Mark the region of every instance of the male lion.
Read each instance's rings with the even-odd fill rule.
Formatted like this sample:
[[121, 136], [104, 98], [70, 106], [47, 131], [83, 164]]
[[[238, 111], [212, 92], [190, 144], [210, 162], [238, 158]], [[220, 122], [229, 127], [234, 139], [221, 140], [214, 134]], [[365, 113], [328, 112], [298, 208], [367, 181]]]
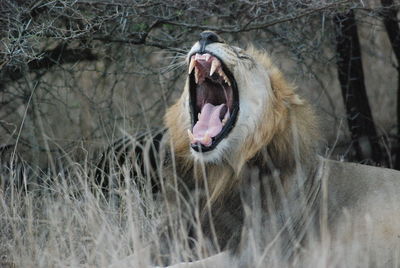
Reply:
[[[311, 248], [322, 254], [331, 254], [343, 251], [341, 257], [354, 252], [350, 250], [355, 248], [366, 254], [354, 259], [355, 264], [394, 265], [400, 243], [400, 173], [393, 170], [327, 160], [317, 155], [319, 137], [316, 117], [310, 106], [295, 93], [293, 86], [285, 81], [280, 71], [274, 66], [266, 53], [252, 48], [245, 50], [229, 45], [213, 32], [205, 31], [187, 55], [188, 75], [185, 87], [180, 98], [167, 112], [165, 118], [167, 133], [164, 137], [173, 154], [169, 163], [173, 163], [173, 171], [165, 176], [167, 181], [160, 184], [166, 189], [172, 189], [169, 200], [178, 207], [183, 215], [193, 215], [198, 221], [200, 228], [193, 228], [192, 233], [196, 239], [208, 238], [209, 246], [222, 253], [187, 265], [191, 266], [204, 265], [215, 268], [219, 261], [225, 262], [232, 256], [239, 256], [240, 265], [251, 267], [262, 263], [272, 264], [276, 258], [294, 264], [299, 255], [304, 259], [311, 258]], [[183, 212], [184, 207], [191, 207], [191, 212]]]

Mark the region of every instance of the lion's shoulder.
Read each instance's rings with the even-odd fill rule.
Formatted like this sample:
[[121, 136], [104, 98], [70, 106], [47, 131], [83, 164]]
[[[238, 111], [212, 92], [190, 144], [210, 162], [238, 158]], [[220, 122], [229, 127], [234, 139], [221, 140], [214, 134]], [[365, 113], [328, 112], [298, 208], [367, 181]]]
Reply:
[[380, 167], [365, 165], [357, 163], [346, 162], [324, 159], [323, 161], [325, 167], [331, 175], [336, 179], [333, 180], [344, 182], [343, 180], [350, 182], [365, 182], [365, 184], [375, 184], [380, 185], [387, 182], [400, 183], [400, 171], [392, 169]]
[[330, 201], [331, 210], [334, 214], [339, 213], [344, 209], [354, 210], [355, 209], [368, 211], [365, 206], [371, 205], [371, 203], [392, 204], [400, 202], [400, 172], [392, 169], [370, 166], [354, 163], [336, 161], [325, 159], [323, 161], [324, 176], [327, 188], [327, 194]]

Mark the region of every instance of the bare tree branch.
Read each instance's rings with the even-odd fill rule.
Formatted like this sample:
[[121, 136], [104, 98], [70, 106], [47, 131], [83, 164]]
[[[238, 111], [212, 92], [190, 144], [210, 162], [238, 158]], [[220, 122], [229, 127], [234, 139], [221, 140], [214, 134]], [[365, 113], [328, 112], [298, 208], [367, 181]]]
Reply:
[[382, 5], [385, 9], [382, 11], [383, 21], [390, 41], [392, 46], [393, 51], [396, 57], [397, 61], [398, 78], [397, 79], [398, 83], [397, 90], [397, 135], [398, 133], [397, 142], [397, 149], [395, 153], [395, 161], [394, 168], [400, 170], [400, 29], [399, 22], [397, 19], [397, 15], [398, 11], [395, 7], [394, 0], [381, 0]]
[[356, 157], [358, 161], [372, 161], [375, 163], [382, 164], [384, 163], [375, 126], [366, 92], [366, 88], [364, 82], [364, 76], [362, 64], [361, 51], [358, 35], [357, 27], [354, 13], [351, 9], [349, 12], [338, 14], [334, 19], [337, 29], [337, 53], [338, 75], [342, 90], [342, 94], [346, 108], [347, 118], [348, 124], [351, 134], [353, 145], [355, 149]]

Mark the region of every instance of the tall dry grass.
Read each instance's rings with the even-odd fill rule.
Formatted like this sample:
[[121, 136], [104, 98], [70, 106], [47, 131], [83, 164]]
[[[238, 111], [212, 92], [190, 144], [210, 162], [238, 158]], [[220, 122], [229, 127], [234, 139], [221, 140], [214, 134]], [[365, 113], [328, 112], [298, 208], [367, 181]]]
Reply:
[[[18, 158], [14, 158], [14, 166], [3, 162], [0, 176], [2, 183], [0, 191], [0, 241], [1, 267], [146, 267], [183, 262], [205, 257], [217, 253], [211, 245], [213, 241], [204, 237], [190, 244], [186, 220], [174, 221], [173, 212], [164, 201], [163, 193], [156, 195], [149, 194], [149, 189], [136, 183], [148, 179], [142, 175], [131, 175], [135, 165], [118, 165], [110, 154], [110, 162], [112, 166], [108, 174], [124, 182], [115, 184], [113, 189], [105, 193], [95, 182], [96, 166], [89, 160], [78, 162], [69, 159], [56, 173], [24, 164]], [[212, 265], [207, 267], [393, 267], [399, 267], [399, 253], [395, 250], [389, 254], [393, 261], [388, 264], [388, 259], [377, 259], [369, 245], [368, 238], [362, 237], [354, 230], [350, 215], [348, 219], [348, 229], [344, 228], [342, 238], [337, 243], [332, 241], [326, 225], [317, 230], [309, 229], [308, 240], [287, 242], [273, 220], [266, 226], [262, 219], [263, 211], [260, 206], [258, 192], [254, 185], [250, 185], [252, 197], [252, 206], [244, 208], [247, 215], [243, 232], [247, 235], [241, 249], [241, 253], [224, 260], [224, 265]], [[296, 253], [289, 259], [282, 259], [282, 248], [289, 243], [296, 248]], [[194, 218], [190, 223], [195, 226], [196, 231], [200, 230], [200, 223]], [[329, 220], [322, 209], [320, 217], [325, 224]]]
[[[2, 159], [0, 177], [0, 227], [0, 267], [145, 267], [190, 260], [196, 255], [201, 257], [201, 252], [194, 253], [188, 244], [188, 234], [186, 225], [178, 225], [170, 220], [163, 199], [163, 194], [152, 195], [150, 190], [138, 184], [147, 180], [139, 171], [140, 167], [128, 164], [121, 166], [114, 159], [113, 153], [109, 153], [107, 178], [119, 180], [106, 192], [95, 181], [100, 169], [89, 159], [77, 162], [64, 155], [65, 162], [61, 165], [46, 170], [28, 164], [16, 156]], [[164, 234], [169, 224], [174, 227], [171, 235]], [[131, 171], [136, 168], [135, 175]]]
[[22, 181], [21, 187], [17, 187], [13, 184], [9, 184], [3, 187], [0, 192], [1, 214], [1, 243], [2, 265], [21, 267], [104, 267], [117, 263], [129, 255], [138, 256], [132, 259], [135, 267], [142, 267], [149, 263], [149, 252], [147, 248], [149, 241], [154, 240], [155, 233], [154, 227], [161, 215], [156, 206], [151, 202], [147, 202], [146, 217], [143, 206], [145, 201], [137, 191], [134, 185], [128, 185], [123, 189], [118, 189], [120, 193], [121, 203], [118, 207], [114, 203], [103, 196], [101, 191], [91, 185], [92, 177], [94, 173], [88, 163], [77, 163], [72, 161], [56, 174], [27, 167], [24, 172], [14, 172], [14, 169], [5, 170], [1, 175], [2, 179], [14, 181]]

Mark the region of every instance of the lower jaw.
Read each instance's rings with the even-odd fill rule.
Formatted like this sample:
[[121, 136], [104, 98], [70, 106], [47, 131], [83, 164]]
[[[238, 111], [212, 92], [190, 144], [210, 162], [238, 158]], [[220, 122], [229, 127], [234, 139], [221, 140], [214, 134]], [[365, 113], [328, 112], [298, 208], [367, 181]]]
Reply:
[[216, 148], [210, 151], [204, 152], [199, 152], [192, 149], [190, 149], [191, 153], [192, 156], [195, 161], [200, 161], [206, 163], [210, 163], [216, 164], [221, 162], [222, 161], [221, 152], [222, 150], [219, 149], [219, 147]]
[[[220, 136], [218, 140], [214, 140], [211, 145], [207, 146], [200, 143], [192, 144], [190, 144], [192, 150], [199, 153], [206, 153], [214, 151], [220, 144], [220, 143], [225, 139], [221, 137]], [[218, 133], [217, 137], [219, 135]], [[223, 129], [222, 131], [224, 131]]]

